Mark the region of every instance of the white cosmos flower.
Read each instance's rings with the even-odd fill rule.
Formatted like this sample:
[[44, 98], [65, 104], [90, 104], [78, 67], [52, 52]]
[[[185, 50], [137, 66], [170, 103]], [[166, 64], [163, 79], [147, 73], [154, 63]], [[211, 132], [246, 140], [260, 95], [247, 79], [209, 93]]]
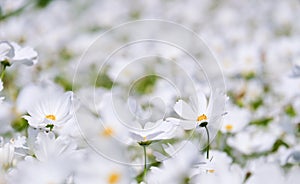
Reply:
[[[197, 127], [200, 123], [204, 121], [208, 121], [209, 116], [210, 116], [212, 102], [211, 104], [210, 102], [208, 107], [207, 104], [207, 100], [205, 94], [201, 92], [198, 92], [198, 106], [194, 104], [189, 104], [186, 102], [182, 100], [180, 100], [175, 104], [174, 109], [177, 114], [183, 119], [181, 122], [182, 127], [187, 130], [193, 129]], [[191, 101], [191, 103], [195, 103], [192, 100]]]
[[43, 128], [48, 125], [61, 126], [69, 121], [73, 118], [73, 94], [72, 92], [60, 93], [55, 93], [51, 92], [53, 93], [47, 93], [42, 95], [37, 99], [35, 101], [32, 105], [28, 107], [27, 111], [29, 115], [22, 116], [28, 121], [28, 122], [30, 126], [37, 128]]
[[0, 43], [0, 62], [4, 61], [8, 61], [9, 65], [17, 63], [23, 64], [29, 66], [33, 65], [37, 63], [38, 55], [36, 51], [33, 48], [29, 47], [22, 47], [16, 43], [12, 42], [2, 41]]
[[175, 136], [175, 132], [178, 126], [171, 122], [162, 120], [160, 120], [154, 123], [150, 122], [146, 123], [144, 129], [133, 131], [130, 132], [130, 135], [133, 140], [137, 142], [143, 142], [159, 140], [170, 139], [174, 137]]
[[184, 183], [184, 181], [192, 175], [195, 164], [197, 164], [204, 160], [196, 146], [192, 143], [187, 141], [180, 143], [173, 146], [173, 145], [164, 146], [164, 151], [172, 158], [163, 159], [165, 158], [156, 158], [162, 161], [162, 164], [158, 167], [151, 167], [149, 172], [147, 176], [147, 182], [153, 184], [151, 183], [160, 184], [166, 183], [179, 184]]
[[278, 136], [279, 133], [274, 130], [257, 129], [250, 127], [246, 130], [244, 130], [239, 132], [232, 137], [228, 138], [227, 141], [228, 145], [239, 151], [244, 154], [248, 155], [254, 153], [259, 153], [267, 151], [271, 149], [277, 139], [279, 135]]
[[47, 161], [55, 159], [58, 159], [69, 158], [75, 155], [77, 146], [76, 145], [72, 140], [64, 136], [60, 136], [56, 138], [55, 139], [55, 134], [52, 132], [47, 133], [45, 132], [40, 132], [37, 137], [37, 139], [35, 143], [34, 150], [33, 150], [37, 159], [41, 161]]
[[45, 162], [41, 162], [31, 157], [26, 157], [25, 160], [20, 162], [9, 174], [8, 179], [9, 183], [11, 183], [16, 184], [14, 183], [23, 184], [53, 184], [66, 183], [66, 182], [72, 173], [75, 167], [73, 163], [68, 160], [64, 160], [63, 162], [60, 160], [53, 160]]
[[210, 184], [223, 183], [227, 183], [238, 184], [243, 183], [244, 178], [244, 174], [242, 170], [238, 165], [232, 164], [232, 158], [227, 155], [226, 153], [218, 151], [213, 150], [211, 153], [213, 155], [211, 160], [206, 160], [205, 162], [206, 164], [199, 165], [197, 172], [199, 173], [197, 176], [192, 179], [191, 183], [205, 183]]
[[224, 116], [222, 125], [221, 130], [224, 133], [235, 133], [243, 129], [250, 121], [251, 115], [249, 111], [250, 110], [239, 108], [240, 107], [231, 106], [228, 110], [228, 114], [225, 116]]
[[283, 170], [282, 169], [280, 166], [274, 163], [265, 163], [261, 162], [259, 163], [255, 161], [252, 169], [250, 178], [244, 183], [249, 184], [265, 183], [267, 181], [269, 182], [267, 183], [280, 184], [286, 183]]
[[131, 171], [129, 166], [118, 163], [117, 163], [112, 160], [104, 158], [100, 155], [99, 154], [95, 154], [95, 152], [89, 152], [81, 163], [76, 166], [76, 174], [74, 178], [74, 183], [79, 183], [86, 184], [84, 183], [92, 184], [96, 184], [100, 183], [107, 184], [127, 184], [131, 183], [132, 180], [133, 182], [133, 176], [130, 171]]

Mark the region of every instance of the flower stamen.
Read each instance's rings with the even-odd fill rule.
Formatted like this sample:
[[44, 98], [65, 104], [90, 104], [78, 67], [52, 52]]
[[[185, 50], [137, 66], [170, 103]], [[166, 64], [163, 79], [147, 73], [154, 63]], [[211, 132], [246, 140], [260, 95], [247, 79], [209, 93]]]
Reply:
[[208, 119], [206, 115], [205, 114], [201, 114], [203, 115], [198, 116], [197, 121], [201, 121], [206, 120]]
[[229, 124], [228, 123], [225, 127], [225, 128], [228, 132], [232, 131], [233, 127], [233, 125]]
[[210, 169], [208, 170], [207, 171], [207, 172], [212, 173], [216, 172], [215, 171], [214, 169]]
[[52, 114], [48, 114], [50, 115], [46, 115], [45, 118], [51, 120], [55, 121], [56, 120], [56, 116]]
[[115, 184], [119, 181], [121, 176], [120, 175], [119, 173], [114, 172], [110, 174], [108, 179], [108, 183], [111, 184]]
[[147, 141], [147, 137], [145, 135], [143, 138], [143, 141]]
[[114, 130], [112, 128], [108, 127], [106, 128], [104, 128], [103, 132], [102, 130], [102, 135], [106, 137], [109, 137], [113, 135], [114, 134]]

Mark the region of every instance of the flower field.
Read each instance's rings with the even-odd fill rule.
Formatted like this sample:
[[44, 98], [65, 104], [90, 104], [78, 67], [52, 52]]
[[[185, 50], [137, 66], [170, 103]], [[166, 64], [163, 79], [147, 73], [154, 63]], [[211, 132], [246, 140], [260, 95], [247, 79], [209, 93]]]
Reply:
[[149, 1], [127, 0], [120, 1], [88, 0], [0, 0], [0, 184], [167, 184], [265, 184], [300, 184], [300, 22], [300, 2], [296, 0], [279, 1], [197, 0], [153, 0]]

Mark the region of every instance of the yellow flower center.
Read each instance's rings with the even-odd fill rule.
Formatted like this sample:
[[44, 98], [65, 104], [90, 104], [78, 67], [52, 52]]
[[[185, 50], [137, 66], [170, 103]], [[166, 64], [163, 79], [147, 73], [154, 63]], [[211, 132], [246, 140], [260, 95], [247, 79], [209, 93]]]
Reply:
[[115, 184], [120, 180], [121, 176], [119, 173], [114, 172], [110, 174], [108, 179], [108, 183], [111, 184]]
[[225, 128], [228, 132], [231, 131], [232, 131], [233, 127], [233, 125], [229, 124], [228, 123], [225, 127]]
[[147, 141], [147, 137], [145, 135], [143, 138], [143, 141]]
[[207, 171], [207, 172], [212, 173], [216, 172], [215, 171], [214, 169], [210, 169], [208, 170]]
[[113, 135], [114, 134], [114, 130], [112, 128], [108, 127], [104, 128], [104, 129], [101, 134], [102, 135], [106, 137], [109, 137]]
[[50, 115], [46, 115], [45, 118], [47, 118], [47, 119], [55, 121], [56, 120], [56, 116], [52, 115], [54, 114], [48, 114]]
[[205, 114], [201, 114], [203, 115], [198, 116], [197, 121], [207, 120], [208, 119], [206, 115]]

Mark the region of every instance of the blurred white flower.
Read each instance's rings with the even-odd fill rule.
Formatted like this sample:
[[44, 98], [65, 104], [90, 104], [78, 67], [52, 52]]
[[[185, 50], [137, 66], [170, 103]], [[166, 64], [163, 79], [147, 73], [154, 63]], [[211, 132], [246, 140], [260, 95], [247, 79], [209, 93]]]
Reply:
[[51, 130], [51, 126], [58, 127], [59, 127], [71, 120], [73, 117], [73, 93], [71, 92], [62, 93], [58, 92], [57, 93], [53, 92], [49, 93], [45, 92], [47, 93], [40, 95], [33, 104], [29, 106], [28, 107], [27, 111], [29, 115], [22, 116], [28, 121], [28, 122], [30, 126], [37, 128], [44, 128], [48, 125]]
[[254, 129], [251, 129], [239, 132], [234, 136], [227, 139], [227, 143], [234, 148], [244, 154], [260, 153], [271, 149], [277, 139], [277, 132], [273, 132], [273, 130], [269, 130], [257, 129], [259, 130]]
[[55, 134], [53, 132], [45, 133], [47, 132], [42, 132], [37, 135], [37, 139], [33, 150], [37, 159], [44, 162], [53, 160], [58, 159], [69, 158], [75, 156], [76, 152], [77, 145], [69, 138], [62, 136], [55, 138]]
[[11, 139], [11, 145], [12, 143], [14, 147], [17, 148], [23, 148], [27, 149], [26, 145], [25, 147], [26, 141], [26, 137], [24, 136], [19, 136], [15, 139]]
[[250, 178], [246, 181], [246, 184], [251, 184], [264, 183], [269, 182], [267, 183], [280, 184], [286, 183], [283, 171], [280, 166], [274, 163], [255, 163], [255, 164], [250, 172], [251, 174]]
[[136, 131], [131, 131], [130, 134], [131, 138], [135, 141], [139, 143], [146, 142], [156, 141], [160, 140], [169, 139], [173, 138], [175, 136], [175, 132], [177, 127], [174, 123], [162, 120], [160, 120], [154, 123], [150, 122], [146, 123], [144, 128]]
[[37, 63], [38, 56], [37, 52], [33, 49], [29, 47], [22, 47], [18, 45], [19, 44], [13, 42], [1, 41], [0, 44], [0, 62], [8, 62], [8, 65], [16, 64], [18, 63], [23, 64], [29, 66], [33, 65]]
[[39, 184], [54, 183], [56, 184], [61, 183], [65, 183], [71, 175], [73, 170], [74, 170], [74, 165], [69, 161], [53, 160], [45, 162], [41, 162], [31, 157], [26, 157], [25, 160], [19, 163], [16, 168], [12, 170], [9, 174], [8, 180], [9, 182], [7, 183], [11, 183], [16, 184], [14, 183], [23, 184]]
[[191, 183], [196, 183], [194, 184], [201, 183], [214, 184], [221, 183], [219, 184], [227, 183], [238, 184], [243, 183], [244, 178], [243, 174], [244, 175], [242, 170], [238, 165], [232, 164], [232, 158], [230, 157], [225, 153], [217, 151], [211, 151], [212, 159], [210, 160], [206, 160], [205, 164], [200, 165], [198, 170], [199, 174], [193, 178], [191, 179]]
[[249, 110], [233, 106], [227, 109], [228, 112], [229, 113], [224, 116], [222, 125], [221, 130], [224, 133], [235, 133], [243, 129], [250, 121], [250, 119], [251, 115]]
[[164, 183], [181, 184], [187, 181], [192, 175], [196, 164], [203, 163], [204, 157], [200, 153], [198, 149], [192, 143], [188, 141], [184, 141], [183, 143], [177, 144], [173, 146], [169, 144], [168, 146], [164, 146], [164, 150], [168, 155], [168, 157], [157, 159], [163, 161], [160, 167], [151, 167], [147, 177], [147, 183]]
[[127, 184], [132, 182], [133, 180], [133, 176], [129, 167], [105, 158], [92, 152], [88, 154], [87, 154], [85, 158], [81, 163], [76, 166], [76, 174], [74, 178], [74, 183], [79, 183], [86, 184], [84, 183], [92, 184], [96, 184], [100, 183], [107, 184]]
[[7, 169], [12, 166], [14, 157], [15, 149], [15, 148], [12, 143], [8, 143], [4, 144], [1, 148], [0, 146], [0, 164], [1, 168], [6, 169]]

